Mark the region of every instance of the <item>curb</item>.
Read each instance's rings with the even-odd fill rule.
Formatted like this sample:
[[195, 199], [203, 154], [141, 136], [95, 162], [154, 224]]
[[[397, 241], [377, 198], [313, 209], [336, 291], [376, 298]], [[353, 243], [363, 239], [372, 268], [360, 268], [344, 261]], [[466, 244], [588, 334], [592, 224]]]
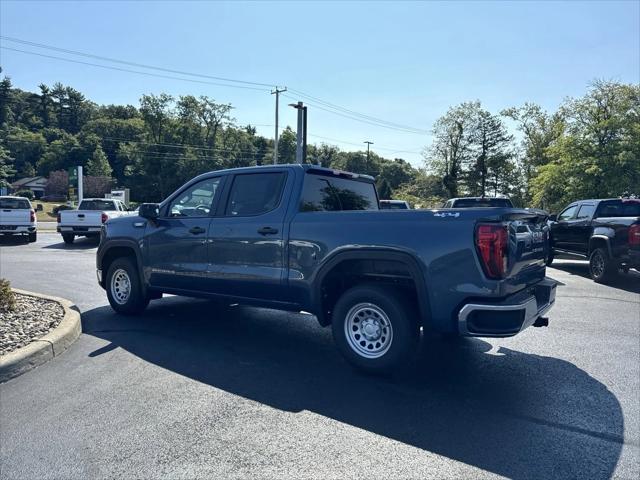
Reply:
[[81, 319], [79, 311], [75, 305], [68, 300], [62, 298], [44, 295], [17, 289], [11, 289], [16, 293], [57, 302], [64, 308], [64, 317], [56, 328], [44, 336], [21, 348], [0, 357], [0, 383], [3, 383], [47, 362], [62, 353], [77, 339], [81, 332]]

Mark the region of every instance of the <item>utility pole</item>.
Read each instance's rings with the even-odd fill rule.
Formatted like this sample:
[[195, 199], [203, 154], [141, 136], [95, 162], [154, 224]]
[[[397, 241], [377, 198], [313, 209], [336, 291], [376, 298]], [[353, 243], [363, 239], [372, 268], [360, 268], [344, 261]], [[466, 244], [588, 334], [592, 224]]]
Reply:
[[276, 164], [278, 163], [278, 149], [279, 127], [279, 94], [287, 91], [287, 88], [285, 87], [282, 89], [280, 91], [276, 85], [275, 91], [271, 91], [272, 96], [274, 94], [276, 95], [275, 112], [275, 133], [274, 152], [274, 156], [273, 163]]
[[367, 144], [367, 154], [366, 163], [367, 171], [369, 168], [370, 150], [370, 145], [374, 143], [375, 142], [367, 141], [362, 142], [366, 144]]
[[297, 109], [297, 120], [296, 143], [296, 163], [303, 164], [303, 140], [304, 120], [304, 112], [305, 108], [302, 101], [301, 103], [300, 101], [295, 104], [288, 104], [290, 106]]
[[82, 165], [77, 167], [78, 185], [78, 205], [83, 199], [83, 169]]
[[306, 163], [307, 155], [307, 106], [303, 106], [303, 152], [302, 156], [303, 160], [303, 163]]

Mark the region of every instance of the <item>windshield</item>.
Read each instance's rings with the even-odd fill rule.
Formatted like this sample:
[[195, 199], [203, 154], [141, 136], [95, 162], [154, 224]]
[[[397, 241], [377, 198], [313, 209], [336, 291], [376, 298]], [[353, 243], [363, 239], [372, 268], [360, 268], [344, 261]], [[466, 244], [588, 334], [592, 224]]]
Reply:
[[28, 210], [32, 208], [28, 200], [24, 199], [12, 198], [2, 198], [0, 201], [0, 209], [26, 209]]
[[94, 210], [105, 211], [103, 210], [109, 211], [116, 210], [113, 202], [108, 200], [85, 200], [80, 203], [78, 210]]

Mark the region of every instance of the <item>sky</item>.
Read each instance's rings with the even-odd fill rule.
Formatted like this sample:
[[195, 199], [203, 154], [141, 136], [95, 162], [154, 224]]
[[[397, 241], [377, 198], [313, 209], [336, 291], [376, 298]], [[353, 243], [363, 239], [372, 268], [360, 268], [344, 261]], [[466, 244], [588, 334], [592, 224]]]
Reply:
[[[465, 101], [478, 100], [491, 112], [532, 101], [554, 111], [567, 96], [583, 96], [590, 81], [599, 78], [640, 84], [640, 1], [540, 2], [334, 2], [20, 1], [0, 0], [0, 35], [49, 46], [156, 67], [268, 85], [233, 84], [258, 88], [254, 90], [211, 84], [227, 82], [124, 65], [0, 39], [0, 66], [16, 87], [36, 92], [40, 83], [71, 85], [97, 104], [137, 104], [142, 94], [165, 92], [174, 95], [206, 95], [221, 103], [232, 103], [238, 124], [258, 125], [258, 132], [273, 139], [275, 104], [269, 85], [288, 86], [280, 104], [280, 126], [296, 127], [296, 111], [286, 104], [300, 100], [307, 102], [309, 143], [332, 143], [345, 150], [364, 150], [366, 140], [374, 142], [371, 148], [383, 157], [402, 157], [420, 167], [423, 148], [429, 144], [432, 125], [450, 107]], [[325, 111], [328, 103], [374, 118], [411, 128], [409, 132], [375, 125]], [[103, 68], [14, 51], [7, 48], [172, 77], [165, 78]], [[316, 98], [301, 97], [299, 92]]]

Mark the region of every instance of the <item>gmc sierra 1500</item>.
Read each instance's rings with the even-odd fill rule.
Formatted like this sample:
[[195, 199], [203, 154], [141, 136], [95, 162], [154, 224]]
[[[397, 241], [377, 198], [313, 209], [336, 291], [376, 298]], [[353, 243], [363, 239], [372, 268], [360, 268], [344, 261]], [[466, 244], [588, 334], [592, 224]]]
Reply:
[[374, 181], [371, 177], [306, 165], [282, 165], [211, 172], [193, 179], [160, 204], [142, 204], [138, 215], [106, 221], [97, 254], [97, 275], [113, 309], [126, 315], [141, 312], [151, 300], [165, 293], [211, 298], [289, 311], [306, 311], [315, 314], [321, 325], [331, 325], [336, 345], [350, 362], [369, 371], [389, 370], [407, 361], [415, 350], [421, 331], [468, 336], [508, 337], [532, 325], [547, 325], [544, 315], [554, 303], [556, 283], [545, 277], [545, 260], [548, 255], [548, 229], [545, 216], [519, 209], [495, 208], [425, 210], [380, 210]]

